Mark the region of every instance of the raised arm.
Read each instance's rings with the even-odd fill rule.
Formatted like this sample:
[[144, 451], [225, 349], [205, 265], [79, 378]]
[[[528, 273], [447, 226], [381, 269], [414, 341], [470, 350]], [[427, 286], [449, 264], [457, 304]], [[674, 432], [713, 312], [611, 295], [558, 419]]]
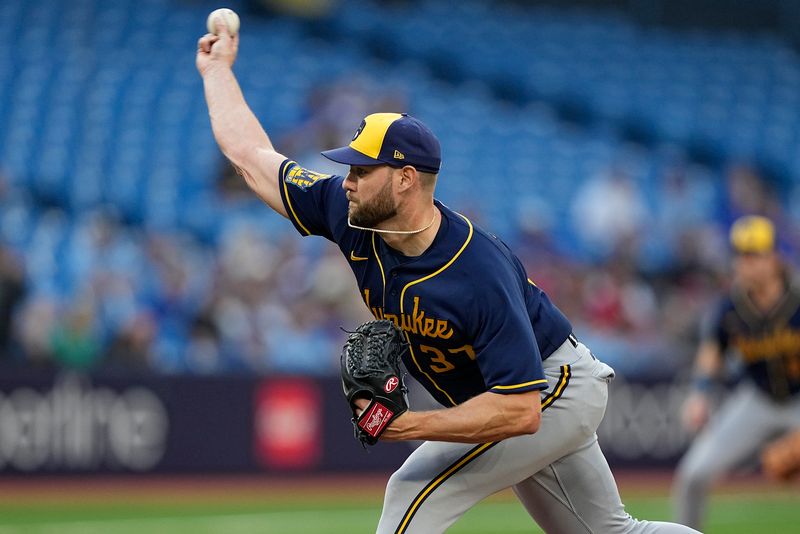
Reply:
[[268, 136], [247, 104], [232, 70], [239, 44], [239, 34], [231, 37], [227, 25], [220, 17], [215, 22], [218, 35], [208, 34], [199, 39], [195, 65], [203, 79], [206, 100], [214, 136], [223, 153], [237, 169], [251, 189], [274, 210], [287, 218], [287, 213], [280, 196], [278, 175], [281, 163], [285, 160], [284, 156], [276, 152]]

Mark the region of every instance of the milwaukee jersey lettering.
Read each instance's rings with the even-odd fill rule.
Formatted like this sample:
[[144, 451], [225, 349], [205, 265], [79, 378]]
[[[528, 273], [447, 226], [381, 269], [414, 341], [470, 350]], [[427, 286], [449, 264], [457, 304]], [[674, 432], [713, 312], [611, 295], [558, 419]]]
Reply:
[[430, 247], [419, 257], [407, 257], [388, 247], [376, 232], [350, 228], [347, 223], [348, 202], [342, 187], [344, 177], [320, 175], [305, 170], [287, 159], [279, 169], [282, 200], [292, 222], [300, 234], [322, 236], [336, 243], [347, 260], [356, 278], [362, 299], [376, 318], [392, 320], [405, 334], [411, 346], [403, 358], [407, 370], [444, 406], [453, 406], [486, 391], [510, 393], [547, 389], [541, 363], [566, 340], [571, 331], [571, 324], [542, 291], [530, 282], [521, 263], [501, 240], [473, 225], [470, 220], [435, 201], [442, 215], [441, 225]]
[[717, 342], [723, 351], [731, 348], [741, 357], [746, 375], [757, 385], [776, 400], [784, 400], [800, 391], [800, 288], [788, 280], [786, 293], [776, 306], [768, 312], [762, 312], [757, 308], [745, 291], [735, 287], [716, 309], [704, 336]]

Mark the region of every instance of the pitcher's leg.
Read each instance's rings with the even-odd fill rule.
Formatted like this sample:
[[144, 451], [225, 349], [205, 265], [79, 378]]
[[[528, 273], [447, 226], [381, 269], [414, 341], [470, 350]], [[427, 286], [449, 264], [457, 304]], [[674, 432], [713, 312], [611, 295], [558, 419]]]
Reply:
[[577, 351], [570, 346], [561, 353], [554, 353], [545, 368], [549, 386], [542, 399], [542, 419], [539, 432], [481, 445], [472, 445], [438, 442], [426, 442], [415, 450], [399, 470], [389, 479], [378, 534], [404, 533], [409, 534], [435, 534], [443, 532], [478, 501], [505, 488], [511, 487], [582, 446], [593, 436], [605, 410], [607, 395], [607, 379], [611, 370], [594, 359], [587, 350]]
[[697, 531], [677, 524], [636, 520], [625, 511], [613, 476], [595, 438], [580, 449], [551, 464], [533, 476], [516, 485], [514, 489], [515, 493], [537, 523], [549, 534], [574, 534], [582, 533], [593, 534], [640, 533], [689, 534]]
[[389, 480], [378, 530], [379, 534], [400, 533], [433, 534], [443, 532], [471, 507], [485, 497], [516, 484], [557, 460], [567, 451], [574, 450], [587, 440], [587, 425], [580, 413], [565, 419], [557, 430], [515, 437], [503, 441], [479, 445], [469, 445], [427, 441], [417, 449]]
[[435, 442], [427, 442], [420, 446], [390, 478], [386, 491], [383, 510], [378, 529], [378, 534], [437, 534], [443, 532], [479, 501], [501, 490], [512, 486], [531, 474], [542, 469], [560, 455], [559, 446], [569, 450], [577, 445], [568, 435], [577, 431], [567, 431], [560, 435], [539, 433], [481, 445], [470, 445]]
[[503, 442], [475, 445], [454, 444], [437, 442], [426, 442], [417, 449], [402, 466], [391, 477], [387, 485], [383, 509], [377, 531], [380, 534], [409, 534], [414, 533], [435, 534], [443, 532], [469, 509], [482, 499], [504, 487], [508, 487], [512, 483], [504, 483], [484, 465], [474, 469], [492, 454], [496, 458], [488, 460], [490, 464], [501, 461], [502, 455], [493, 448], [502, 446]]

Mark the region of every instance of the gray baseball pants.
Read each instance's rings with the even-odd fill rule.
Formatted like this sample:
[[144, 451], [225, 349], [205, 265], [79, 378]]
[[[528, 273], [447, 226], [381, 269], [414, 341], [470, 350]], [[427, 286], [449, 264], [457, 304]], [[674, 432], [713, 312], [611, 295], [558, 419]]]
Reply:
[[720, 411], [697, 437], [679, 464], [673, 490], [674, 503], [678, 520], [699, 529], [705, 514], [708, 492], [711, 485], [725, 474], [756, 459], [762, 447], [773, 439], [792, 429], [800, 428], [800, 397], [779, 405], [749, 382], [737, 388], [725, 402]]
[[441, 534], [470, 508], [486, 497], [510, 486], [532, 517], [546, 532], [551, 534], [690, 533], [696, 531], [679, 525], [635, 520], [625, 512], [613, 476], [597, 442], [596, 430], [604, 415], [608, 396], [608, 384], [615, 374], [610, 367], [596, 359], [585, 346], [567, 341], [543, 363], [549, 387], [542, 395], [542, 422], [538, 433], [480, 445], [426, 442], [414, 451], [399, 470], [392, 475], [387, 486], [382, 514], [377, 530], [377, 534]]

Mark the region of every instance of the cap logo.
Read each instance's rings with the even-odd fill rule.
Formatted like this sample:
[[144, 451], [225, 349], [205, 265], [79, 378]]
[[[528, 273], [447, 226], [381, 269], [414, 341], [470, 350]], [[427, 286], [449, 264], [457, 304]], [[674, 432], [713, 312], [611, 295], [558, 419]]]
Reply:
[[364, 129], [366, 125], [366, 120], [362, 120], [362, 121], [359, 127], [356, 131], [351, 141], [351, 142], [354, 141], [360, 136]]
[[393, 154], [394, 159], [402, 160], [405, 159], [405, 155], [397, 150], [394, 150], [394, 156]]

